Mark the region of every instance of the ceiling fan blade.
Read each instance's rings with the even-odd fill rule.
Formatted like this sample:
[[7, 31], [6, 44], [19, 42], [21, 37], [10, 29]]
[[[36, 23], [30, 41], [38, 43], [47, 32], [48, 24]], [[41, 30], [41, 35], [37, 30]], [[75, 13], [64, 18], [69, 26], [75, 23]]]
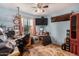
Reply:
[[48, 5], [44, 6], [42, 7], [44, 8], [48, 8]]
[[37, 12], [37, 10], [34, 11]]
[[38, 8], [36, 7], [31, 7], [34, 8]]

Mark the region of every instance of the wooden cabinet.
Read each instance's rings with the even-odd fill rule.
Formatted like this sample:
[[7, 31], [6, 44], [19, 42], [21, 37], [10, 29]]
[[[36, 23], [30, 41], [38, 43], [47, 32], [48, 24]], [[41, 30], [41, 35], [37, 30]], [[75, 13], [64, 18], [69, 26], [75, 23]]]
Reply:
[[79, 55], [79, 13], [75, 13], [77, 14], [72, 14], [70, 17], [70, 52], [75, 53], [77, 55]]

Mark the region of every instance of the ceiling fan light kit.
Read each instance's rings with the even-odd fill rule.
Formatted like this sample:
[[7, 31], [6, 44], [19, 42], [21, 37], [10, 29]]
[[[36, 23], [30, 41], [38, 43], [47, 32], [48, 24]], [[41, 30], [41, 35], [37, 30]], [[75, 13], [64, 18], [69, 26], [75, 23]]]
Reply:
[[41, 13], [45, 12], [45, 9], [48, 8], [48, 5], [44, 5], [43, 3], [38, 3], [35, 5], [37, 6], [32, 8], [36, 8], [35, 12], [37, 13]]

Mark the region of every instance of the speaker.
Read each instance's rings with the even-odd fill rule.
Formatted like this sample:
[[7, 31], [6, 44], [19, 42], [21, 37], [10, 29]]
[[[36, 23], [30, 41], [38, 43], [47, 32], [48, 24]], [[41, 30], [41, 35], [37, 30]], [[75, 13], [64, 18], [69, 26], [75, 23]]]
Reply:
[[67, 30], [66, 39], [66, 51], [70, 51], [70, 30]]

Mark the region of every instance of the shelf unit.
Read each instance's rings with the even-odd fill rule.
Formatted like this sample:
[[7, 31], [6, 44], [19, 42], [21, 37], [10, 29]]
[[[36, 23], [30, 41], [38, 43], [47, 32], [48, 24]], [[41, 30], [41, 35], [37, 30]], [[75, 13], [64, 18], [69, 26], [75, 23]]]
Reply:
[[79, 13], [75, 13], [77, 14], [72, 14], [70, 17], [70, 52], [75, 53], [73, 54], [79, 55]]

